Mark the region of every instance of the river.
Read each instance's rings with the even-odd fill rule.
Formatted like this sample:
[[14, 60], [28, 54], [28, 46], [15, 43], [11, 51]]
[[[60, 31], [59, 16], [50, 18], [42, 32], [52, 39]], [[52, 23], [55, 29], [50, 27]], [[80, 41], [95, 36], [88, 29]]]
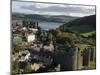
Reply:
[[39, 22], [39, 26], [44, 30], [56, 29], [57, 28], [61, 25], [65, 24], [64, 23], [52, 22], [45, 22], [41, 21], [43, 22]]

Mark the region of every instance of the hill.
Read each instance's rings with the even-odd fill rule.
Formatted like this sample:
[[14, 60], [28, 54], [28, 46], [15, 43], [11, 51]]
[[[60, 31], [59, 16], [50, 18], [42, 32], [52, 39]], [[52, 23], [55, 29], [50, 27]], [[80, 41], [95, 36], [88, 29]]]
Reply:
[[12, 15], [12, 19], [15, 20], [22, 19], [20, 20], [25, 19], [23, 20], [28, 19], [30, 19], [38, 21], [42, 21], [51, 22], [68, 22], [77, 18], [79, 17], [66, 16], [64, 15], [46, 15], [32, 14], [25, 14], [13, 13]]
[[80, 33], [84, 33], [96, 31], [96, 15], [90, 15], [92, 16], [88, 16], [76, 19], [66, 23], [58, 28], [62, 29], [60, 30], [69, 31], [67, 30]]

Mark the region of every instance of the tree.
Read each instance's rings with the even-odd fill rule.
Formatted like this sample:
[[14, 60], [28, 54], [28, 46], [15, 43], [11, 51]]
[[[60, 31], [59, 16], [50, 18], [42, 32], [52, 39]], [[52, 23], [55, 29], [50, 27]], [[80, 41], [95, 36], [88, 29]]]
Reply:
[[57, 36], [59, 32], [57, 30], [52, 29], [49, 31], [54, 37], [58, 37]]
[[12, 43], [12, 52], [16, 53], [17, 52], [25, 50], [25, 48], [20, 44], [18, 44]]

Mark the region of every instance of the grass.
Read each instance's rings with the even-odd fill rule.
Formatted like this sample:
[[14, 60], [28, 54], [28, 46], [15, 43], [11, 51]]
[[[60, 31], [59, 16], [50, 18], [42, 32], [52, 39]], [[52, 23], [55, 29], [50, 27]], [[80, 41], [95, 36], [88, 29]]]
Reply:
[[95, 33], [97, 32], [95, 31], [90, 31], [92, 32], [83, 33], [82, 35], [86, 37], [90, 36]]
[[92, 61], [90, 63], [91, 68], [95, 69], [96, 67], [96, 62]]
[[80, 49], [82, 51], [89, 46], [91, 45], [85, 44], [77, 44], [77, 45]]

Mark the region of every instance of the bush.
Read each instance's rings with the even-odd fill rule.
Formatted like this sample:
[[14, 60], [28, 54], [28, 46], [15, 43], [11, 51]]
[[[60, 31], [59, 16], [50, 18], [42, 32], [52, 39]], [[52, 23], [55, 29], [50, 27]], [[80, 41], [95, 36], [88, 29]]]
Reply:
[[23, 49], [25, 48], [20, 45], [22, 44], [16, 44], [12, 43], [12, 52], [16, 53], [17, 52], [25, 50]]

